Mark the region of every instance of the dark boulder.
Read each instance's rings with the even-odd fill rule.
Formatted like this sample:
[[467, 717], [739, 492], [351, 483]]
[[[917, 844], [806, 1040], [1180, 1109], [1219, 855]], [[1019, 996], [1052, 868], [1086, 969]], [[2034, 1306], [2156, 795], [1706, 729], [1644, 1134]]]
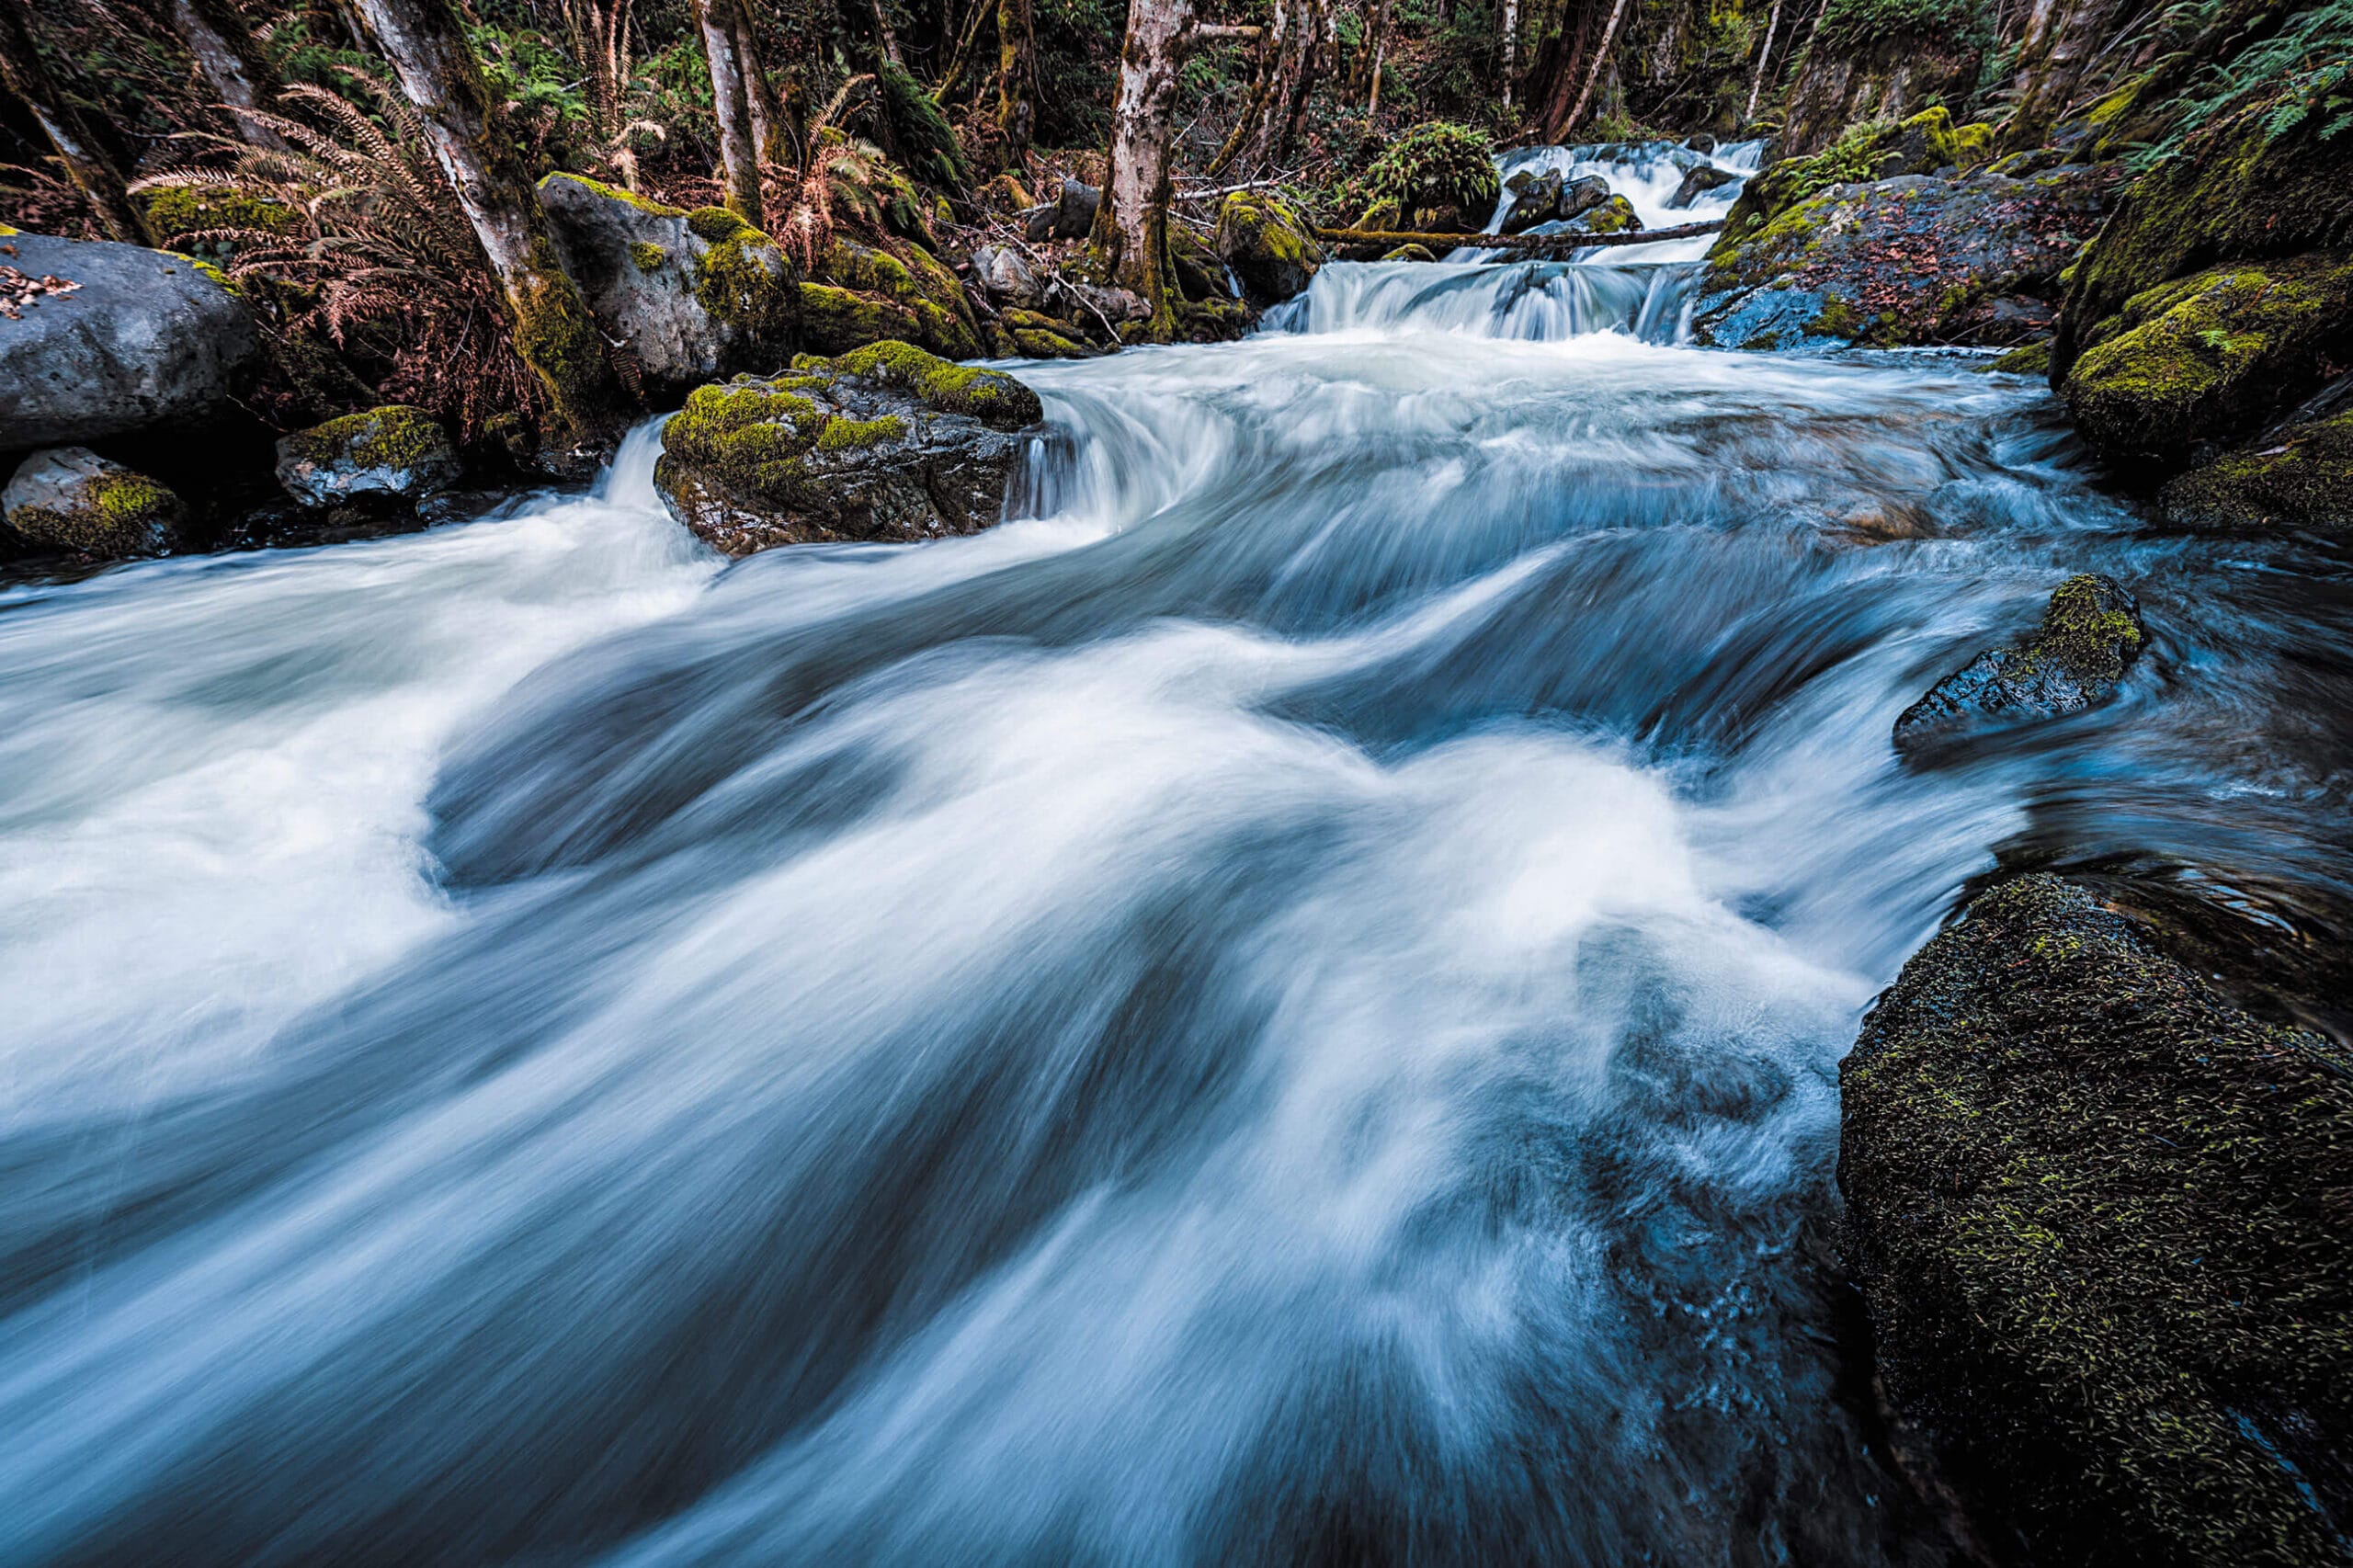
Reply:
[[1559, 217], [1565, 176], [1558, 170], [1548, 170], [1540, 175], [1523, 171], [1506, 184], [1513, 200], [1500, 227], [1503, 233], [1516, 234]]
[[407, 506], [454, 483], [461, 477], [464, 464], [443, 427], [423, 410], [404, 405], [388, 405], [344, 416], [284, 437], [278, 443], [277, 477], [289, 494], [304, 508], [351, 506]]
[[1290, 204], [1268, 193], [1243, 191], [1230, 194], [1220, 208], [1214, 250], [1240, 280], [1248, 302], [1263, 307], [1292, 298], [1307, 289], [1326, 257], [1309, 223]]
[[787, 543], [849, 540], [905, 541], [980, 531], [998, 520], [1006, 488], [1042, 409], [1031, 389], [1001, 372], [950, 364], [903, 342], [881, 342], [832, 360], [801, 356], [788, 374], [767, 380], [745, 378], [699, 389], [666, 426], [654, 483], [671, 514], [715, 549], [737, 557]]
[[1713, 135], [1700, 131], [1686, 138], [1682, 145], [1688, 150], [1704, 154], [1713, 154], [1717, 149], [1718, 142]]
[[540, 181], [540, 195], [563, 263], [578, 285], [601, 330], [622, 346], [649, 398], [662, 404], [718, 376], [775, 369], [790, 355], [798, 336], [801, 281], [792, 262], [765, 235], [721, 208], [684, 210], [657, 203], [577, 175], [557, 173]]
[[1054, 201], [1025, 214], [1025, 237], [1034, 244], [1052, 239], [1074, 240], [1086, 237], [1092, 227], [1101, 199], [1100, 189], [1072, 177], [1065, 177]]
[[1742, 176], [1710, 165], [1689, 169], [1665, 205], [1672, 210], [1687, 210], [1703, 194], [1727, 186], [1739, 184]]
[[2020, 645], [1986, 652], [1938, 684], [1898, 718], [1893, 735], [1897, 751], [1913, 756], [1957, 736], [1987, 729], [2064, 715], [2100, 704], [2111, 698], [2145, 641], [2136, 602], [2127, 591], [2108, 577], [2087, 574], [2071, 578], [2053, 592], [2036, 633]]
[[75, 553], [101, 559], [121, 559], [167, 554], [180, 548], [188, 514], [177, 494], [153, 479], [78, 446], [38, 451], [23, 460], [0, 495], [0, 515], [17, 541], [37, 551]]
[[238, 416], [235, 399], [260, 363], [260, 343], [254, 319], [213, 268], [185, 256], [109, 242], [81, 242], [0, 229], [0, 262], [37, 278], [49, 275], [79, 287], [30, 300], [16, 320], [0, 315], [0, 452], [86, 442], [165, 429], [182, 434]]
[[1763, 228], [1737, 238], [1731, 225], [1711, 252], [1694, 302], [1693, 338], [1705, 346], [1772, 349], [1855, 344], [1871, 347], [1951, 344], [2005, 347], [2049, 335], [2056, 314], [2063, 273], [2100, 222], [2122, 176], [2117, 168], [2067, 168], [2019, 180], [1984, 172], [1957, 178], [1904, 176], [1874, 182], [1834, 185], [1784, 210]]
[[1840, 1071], [1845, 1246], [1870, 1317], [1881, 1386], [1987, 1540], [2021, 1561], [2106, 1567], [2341, 1563], [2353, 1512], [2353, 1062], [2324, 1038], [2253, 1017], [2166, 950], [2172, 938], [2066, 880], [2034, 874], [1996, 885], [1911, 960], [1871, 1011]]
[[2353, 409], [2325, 416], [2295, 422], [2238, 451], [2171, 479], [2158, 494], [2165, 520], [2180, 527], [2223, 528], [2300, 528], [2336, 533], [2353, 531]]

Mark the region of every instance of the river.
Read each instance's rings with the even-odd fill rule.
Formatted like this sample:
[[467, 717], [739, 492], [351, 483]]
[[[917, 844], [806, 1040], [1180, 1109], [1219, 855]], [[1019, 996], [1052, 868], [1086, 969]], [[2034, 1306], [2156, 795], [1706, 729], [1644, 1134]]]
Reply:
[[[518, 496], [483, 519], [372, 542], [147, 562], [0, 597], [0, 1562], [8, 1564], [1933, 1562], [1943, 1548], [1884, 1463], [1833, 1244], [1838, 1063], [1873, 993], [1997, 864], [2124, 877], [2288, 954], [2343, 949], [2353, 593], [2340, 562], [2302, 543], [2158, 534], [2098, 485], [2040, 387], [1956, 358], [1735, 356], [1674, 346], [1688, 252], [1568, 264], [1337, 266], [1252, 339], [1022, 368], [1052, 421], [999, 528], [921, 547], [797, 547], [724, 564], [666, 518], [649, 483], [659, 425], [638, 431], [594, 494]], [[1894, 717], [1941, 675], [2029, 625], [2061, 578], [2110, 572], [2140, 596], [2152, 640], [2117, 703], [1912, 771], [1891, 750]]]

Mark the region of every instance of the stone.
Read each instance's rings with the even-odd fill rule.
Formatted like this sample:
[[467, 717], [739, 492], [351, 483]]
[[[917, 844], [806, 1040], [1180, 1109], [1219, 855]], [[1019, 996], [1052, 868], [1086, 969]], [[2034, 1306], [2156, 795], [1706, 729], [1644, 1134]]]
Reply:
[[19, 233], [6, 239], [16, 254], [0, 259], [35, 278], [52, 275], [79, 288], [28, 301], [19, 319], [0, 318], [0, 453], [160, 432], [186, 433], [239, 416], [235, 400], [261, 361], [259, 335], [251, 315], [215, 269], [184, 256], [111, 242], [82, 242]]
[[953, 359], [979, 358], [986, 350], [972, 304], [956, 275], [923, 248], [909, 244], [895, 251], [838, 234], [823, 254], [810, 281], [801, 288], [803, 339], [807, 348], [824, 354], [841, 354], [879, 340], [905, 341]]
[[317, 509], [355, 505], [410, 505], [455, 483], [462, 475], [465, 464], [444, 429], [425, 410], [404, 405], [386, 405], [335, 419], [279, 439], [276, 476], [290, 495], [302, 507]]
[[648, 400], [665, 404], [711, 379], [745, 371], [770, 371], [785, 362], [799, 340], [801, 298], [798, 268], [769, 238], [718, 207], [688, 210], [657, 203], [577, 175], [557, 172], [540, 181], [540, 194], [561, 259], [578, 285], [601, 331], [621, 344]]
[[2296, 528], [2332, 533], [2353, 531], [2353, 410], [2292, 424], [2239, 451], [2172, 478], [2161, 490], [2157, 500], [2165, 521], [2177, 527], [2209, 528]]
[[1072, 177], [1065, 177], [1053, 203], [1028, 213], [1025, 219], [1025, 237], [1034, 244], [1052, 239], [1072, 240], [1084, 238], [1091, 229], [1101, 198], [1100, 189]]
[[1670, 210], [1688, 210], [1700, 195], [1742, 182], [1741, 176], [1710, 165], [1688, 170], [1676, 191], [1665, 203]]
[[2015, 1543], [2019, 1561], [2099, 1565], [2337, 1562], [2353, 1505], [2353, 1474], [2342, 1463], [2353, 1404], [2353, 1062], [2323, 1036], [2258, 1017], [2204, 977], [2215, 965], [2174, 926], [2131, 913], [2129, 883], [2102, 896], [2058, 876], [2028, 874], [1995, 885], [1912, 959], [1870, 1011], [1840, 1072], [1844, 1250], [1869, 1312], [1880, 1381], [1916, 1453], [1925, 1447], [1984, 1540]]
[[997, 307], [1036, 308], [1042, 298], [1041, 285], [1035, 271], [1021, 255], [1007, 246], [993, 245], [977, 248], [971, 256], [971, 278]]
[[1711, 252], [1693, 301], [1693, 339], [1703, 346], [1778, 349], [1842, 346], [1894, 347], [1927, 344], [2007, 347], [2050, 335], [2063, 291], [2061, 278], [2113, 200], [2122, 171], [2110, 166], [2067, 168], [2018, 181], [1984, 171], [1951, 179], [1915, 175], [1830, 186], [1785, 210], [1763, 228], [1734, 239], [1730, 229]]
[[1712, 154], [1717, 150], [1718, 144], [1716, 138], [1709, 133], [1699, 132], [1686, 138], [1682, 145], [1688, 150], [1704, 154]]
[[74, 552], [105, 560], [165, 555], [180, 548], [188, 514], [178, 496], [151, 478], [81, 447], [70, 446], [35, 452], [19, 465], [0, 497], [0, 516], [20, 541], [36, 551]]
[[1516, 234], [1559, 217], [1564, 181], [1560, 170], [1549, 170], [1540, 175], [1516, 175], [1510, 188], [1514, 199], [1501, 227], [1502, 233]]
[[1961, 736], [2017, 723], [2053, 718], [2090, 708], [2110, 699], [2144, 642], [2144, 631], [2135, 600], [2123, 587], [2106, 576], [2086, 574], [2069, 579], [2052, 594], [2037, 631], [2022, 644], [1984, 653], [1963, 668], [1946, 677], [1898, 718], [1893, 736], [1897, 750], [1910, 757]]
[[784, 544], [823, 541], [911, 541], [980, 531], [998, 521], [1006, 487], [1043, 410], [1034, 391], [1004, 372], [954, 365], [904, 342], [880, 342], [836, 358], [800, 356], [789, 373], [766, 380], [744, 378], [699, 389], [666, 426], [654, 483], [671, 514], [713, 548], [737, 557]]
[[1248, 302], [1262, 308], [1292, 298], [1305, 290], [1327, 258], [1310, 224], [1289, 203], [1268, 192], [1239, 191], [1229, 194], [1221, 207], [1214, 242], [1215, 252], [1240, 281]]

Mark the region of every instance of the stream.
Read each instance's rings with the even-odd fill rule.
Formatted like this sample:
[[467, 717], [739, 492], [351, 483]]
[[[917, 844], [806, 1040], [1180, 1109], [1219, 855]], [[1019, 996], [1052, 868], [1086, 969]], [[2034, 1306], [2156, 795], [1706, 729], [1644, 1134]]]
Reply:
[[[1930, 1563], [1945, 1552], [1883, 1456], [1834, 1246], [1838, 1064], [1873, 994], [1997, 864], [2131, 879], [2199, 920], [2286, 956], [2341, 951], [2353, 854], [2353, 577], [2310, 543], [2155, 533], [2088, 468], [2043, 387], [1949, 356], [1771, 357], [1675, 346], [1699, 244], [1576, 263], [1336, 264], [1249, 340], [1021, 367], [1051, 422], [997, 529], [924, 546], [794, 547], [726, 564], [666, 517], [650, 485], [659, 422], [638, 430], [593, 494], [516, 496], [476, 522], [333, 547], [160, 561], [0, 596], [0, 1564], [1475, 1563]], [[2090, 569], [2132, 588], [2152, 634], [2118, 701], [1911, 771], [1891, 751], [1894, 718], [1941, 675], [2030, 627], [2059, 580]], [[1671, 176], [1609, 164], [1651, 222]]]

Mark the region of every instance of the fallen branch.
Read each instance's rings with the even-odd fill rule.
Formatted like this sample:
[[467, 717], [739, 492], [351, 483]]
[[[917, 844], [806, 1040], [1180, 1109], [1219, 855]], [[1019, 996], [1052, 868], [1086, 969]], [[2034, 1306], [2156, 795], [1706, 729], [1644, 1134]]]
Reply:
[[1627, 245], [1696, 237], [1719, 232], [1724, 226], [1721, 219], [1652, 230], [1599, 234], [1579, 233], [1529, 234], [1446, 233], [1320, 227], [1314, 231], [1320, 240], [1344, 244], [1422, 245], [1435, 252], [1459, 247], [1546, 253], [1596, 246]]
[[1172, 197], [1174, 201], [1190, 201], [1222, 198], [1227, 195], [1252, 190], [1277, 187], [1284, 183], [1283, 179], [1272, 177], [1207, 188], [1176, 191]]

